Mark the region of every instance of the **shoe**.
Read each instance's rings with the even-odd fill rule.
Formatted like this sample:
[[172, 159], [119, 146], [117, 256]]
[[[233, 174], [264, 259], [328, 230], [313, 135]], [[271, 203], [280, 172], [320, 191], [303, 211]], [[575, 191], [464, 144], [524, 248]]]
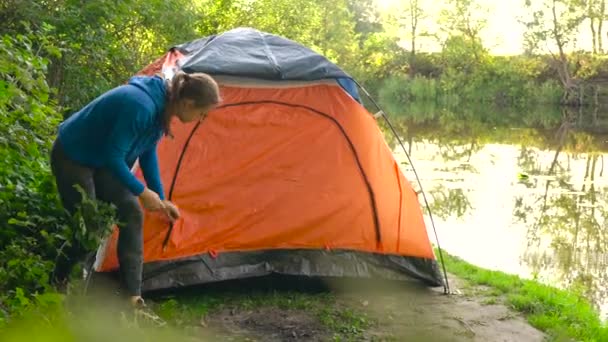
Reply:
[[144, 300], [140, 297], [133, 303], [135, 320], [136, 324], [139, 324], [139, 322], [146, 323], [150, 323], [155, 326], [160, 327], [166, 326], [167, 322], [165, 321], [146, 305]]
[[70, 282], [68, 278], [56, 278], [51, 281], [51, 286], [59, 293], [65, 295], [69, 295], [70, 293]]

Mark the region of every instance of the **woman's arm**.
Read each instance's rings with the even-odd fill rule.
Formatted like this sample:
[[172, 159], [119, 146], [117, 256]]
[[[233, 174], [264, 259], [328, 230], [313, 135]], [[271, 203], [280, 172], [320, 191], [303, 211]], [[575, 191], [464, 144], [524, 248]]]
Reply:
[[146, 182], [149, 188], [154, 191], [158, 194], [161, 200], [164, 200], [165, 198], [162, 181], [161, 182], [157, 153], [157, 143], [154, 146], [143, 153], [139, 158], [139, 164], [141, 168]]
[[135, 195], [138, 196], [144, 191], [145, 187], [130, 171], [126, 162], [126, 156], [130, 147], [139, 133], [140, 128], [138, 124], [137, 118], [139, 114], [137, 110], [127, 110], [118, 115], [111, 132], [107, 139], [108, 143], [105, 153], [105, 161], [106, 165], [110, 170], [118, 179], [122, 183]]

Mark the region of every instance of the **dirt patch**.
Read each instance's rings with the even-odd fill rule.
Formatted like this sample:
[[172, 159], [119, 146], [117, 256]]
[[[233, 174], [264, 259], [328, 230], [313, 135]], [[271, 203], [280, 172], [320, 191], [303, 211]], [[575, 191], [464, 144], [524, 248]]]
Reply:
[[[342, 291], [341, 300], [361, 310], [365, 310], [378, 323], [365, 332], [367, 340], [456, 341], [543, 341], [545, 337], [543, 333], [528, 324], [525, 319], [502, 304], [483, 304], [487, 299], [477, 295], [451, 294], [446, 296], [441, 289], [433, 289], [414, 286], [410, 288], [384, 288], [373, 291], [364, 291], [347, 289]], [[459, 289], [465, 284], [453, 277], [450, 282], [452, 292], [460, 293]]]
[[235, 308], [225, 308], [219, 311], [211, 313], [208, 317], [207, 322], [208, 326], [228, 340], [234, 340], [245, 339], [249, 341], [288, 341], [292, 340], [305, 341], [323, 341], [329, 339], [330, 333], [328, 329], [322, 325], [314, 314], [306, 311], [300, 310], [283, 309], [274, 307], [264, 307], [259, 309], [242, 311]]

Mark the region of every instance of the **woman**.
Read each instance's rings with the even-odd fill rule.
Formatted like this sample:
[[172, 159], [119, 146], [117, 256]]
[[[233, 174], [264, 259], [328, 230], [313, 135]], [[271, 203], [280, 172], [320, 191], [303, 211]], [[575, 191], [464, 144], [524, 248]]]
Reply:
[[[51, 165], [63, 206], [72, 214], [78, 209], [82, 199], [75, 186], [79, 185], [90, 198], [114, 204], [119, 223], [118, 254], [121, 278], [134, 305], [142, 304], [141, 291], [143, 260], [143, 214], [139, 201], [147, 210], [164, 212], [172, 221], [180, 216], [175, 205], [165, 199], [159, 171], [156, 149], [159, 139], [164, 135], [170, 135], [170, 123], [174, 115], [184, 123], [203, 119], [220, 101], [218, 84], [209, 76], [201, 73], [187, 74], [178, 72], [170, 82], [158, 76], [137, 76], [130, 79], [128, 84], [112, 89], [94, 100], [61, 124], [51, 154]], [[73, 247], [62, 255], [55, 268], [54, 281], [64, 285], [73, 266], [89, 252], [85, 250], [74, 241]], [[143, 173], [146, 185], [142, 183], [129, 171], [137, 159]], [[84, 217], [93, 217], [92, 209], [82, 205]], [[91, 222], [86, 222], [87, 229], [96, 229]]]

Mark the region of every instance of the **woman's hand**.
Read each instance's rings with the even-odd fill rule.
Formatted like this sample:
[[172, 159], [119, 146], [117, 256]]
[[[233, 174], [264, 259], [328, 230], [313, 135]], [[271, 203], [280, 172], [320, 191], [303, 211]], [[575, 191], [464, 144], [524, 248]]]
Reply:
[[165, 208], [163, 201], [161, 201], [157, 193], [147, 188], [145, 188], [143, 192], [139, 195], [139, 197], [144, 207], [148, 210], [153, 211], [157, 211]]
[[178, 208], [172, 202], [165, 200], [164, 202], [163, 200], [164, 210], [168, 217], [171, 221], [176, 221], [180, 216], [180, 214]]

